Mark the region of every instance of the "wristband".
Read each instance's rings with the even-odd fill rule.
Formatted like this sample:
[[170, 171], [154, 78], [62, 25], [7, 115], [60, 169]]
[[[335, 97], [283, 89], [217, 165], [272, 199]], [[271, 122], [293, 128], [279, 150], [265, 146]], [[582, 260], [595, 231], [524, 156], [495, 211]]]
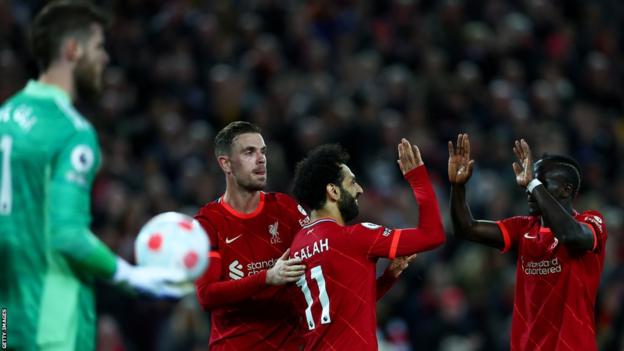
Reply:
[[529, 182], [526, 188], [530, 194], [531, 193], [532, 193], [534, 188], [538, 186], [538, 185], [542, 185], [542, 182], [536, 178], [535, 178]]

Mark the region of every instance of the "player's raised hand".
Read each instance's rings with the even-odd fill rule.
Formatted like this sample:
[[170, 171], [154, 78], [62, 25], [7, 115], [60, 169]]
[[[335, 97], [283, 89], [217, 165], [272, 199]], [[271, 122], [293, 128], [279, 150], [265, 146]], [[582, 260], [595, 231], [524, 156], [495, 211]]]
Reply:
[[305, 272], [305, 265], [301, 264], [302, 260], [299, 258], [289, 258], [290, 249], [287, 249], [279, 259], [275, 262], [274, 266], [267, 271], [266, 282], [269, 285], [281, 285], [297, 281]]
[[522, 187], [526, 187], [529, 183], [534, 178], [532, 166], [533, 166], [532, 156], [530, 148], [527, 142], [523, 139], [519, 140], [521, 141], [516, 140], [514, 144], [513, 150], [519, 161], [512, 164], [514, 172], [516, 176], [516, 181], [518, 185]]
[[404, 175], [419, 166], [424, 164], [421, 157], [420, 152], [417, 146], [415, 145], [412, 146], [404, 137], [398, 145], [398, 158], [397, 162], [403, 174]]
[[409, 263], [413, 261], [417, 256], [417, 254], [413, 254], [409, 256], [398, 257], [390, 261], [390, 263], [387, 269], [393, 276], [393, 277], [398, 278], [403, 271], [408, 267]]
[[449, 181], [453, 184], [464, 184], [470, 179], [474, 162], [470, 157], [470, 145], [468, 133], [459, 133], [457, 139], [457, 143], [454, 148], [452, 141], [448, 141], [449, 160], [448, 161], [448, 171]]

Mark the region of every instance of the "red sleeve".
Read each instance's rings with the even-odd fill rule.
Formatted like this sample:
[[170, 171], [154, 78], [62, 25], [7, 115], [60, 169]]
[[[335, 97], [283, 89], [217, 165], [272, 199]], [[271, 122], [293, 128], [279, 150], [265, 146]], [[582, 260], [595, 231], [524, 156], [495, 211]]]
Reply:
[[391, 288], [398, 279], [393, 276], [388, 270], [385, 270], [382, 276], [379, 277], [376, 281], [376, 296], [377, 300], [384, 296], [387, 291]]
[[211, 259], [209, 267], [205, 273], [195, 282], [196, 292], [200, 305], [206, 310], [239, 302], [249, 298], [267, 287], [266, 282], [266, 270], [262, 271], [257, 274], [237, 280], [233, 280], [225, 281], [221, 280], [221, 258], [218, 253], [213, 251], [211, 254]]
[[217, 232], [214, 228], [211, 222], [209, 214], [209, 210], [206, 208], [211, 205], [207, 205], [201, 208], [195, 215], [194, 217], [200, 224], [204, 230], [208, 235], [210, 241], [211, 249], [214, 250], [218, 250], [219, 246], [218, 247], [219, 242]]
[[393, 230], [377, 226], [373, 229], [370, 224], [351, 226], [357, 233], [351, 240], [366, 245], [369, 257], [386, 257], [391, 259], [433, 249], [444, 243], [445, 237], [438, 204], [426, 170], [424, 166], [420, 166], [404, 175], [411, 187], [419, 206], [419, 227]]
[[210, 255], [210, 263], [208, 268], [200, 278], [195, 282], [196, 292], [200, 305], [207, 310], [226, 305], [239, 302], [251, 297], [255, 294], [267, 287], [266, 282], [266, 270], [254, 275], [237, 280], [224, 280], [221, 275], [222, 269], [222, 261], [221, 256], [218, 250], [218, 238], [207, 214], [201, 209], [195, 216], [205, 230], [208, 234], [212, 245]]
[[603, 249], [605, 243], [607, 238], [607, 234], [606, 225], [604, 218], [600, 212], [596, 211], [587, 211], [575, 217], [578, 221], [587, 225], [593, 234], [594, 242], [592, 250], [594, 252], [598, 252]]
[[513, 248], [515, 249], [518, 246], [519, 238], [522, 234], [527, 232], [529, 230], [531, 223], [531, 217], [525, 216], [516, 216], [497, 221], [496, 224], [498, 225], [504, 240], [504, 245], [500, 252], [504, 253], [508, 251]]

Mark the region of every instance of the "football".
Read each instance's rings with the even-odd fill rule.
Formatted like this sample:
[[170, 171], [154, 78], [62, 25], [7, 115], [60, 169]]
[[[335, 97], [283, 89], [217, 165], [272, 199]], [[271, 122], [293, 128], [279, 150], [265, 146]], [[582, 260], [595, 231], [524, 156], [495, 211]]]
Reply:
[[166, 212], [153, 217], [142, 227], [135, 241], [135, 255], [138, 265], [163, 267], [184, 270], [187, 274], [190, 280], [194, 280], [201, 276], [208, 265], [208, 256], [210, 245], [208, 236], [198, 221], [184, 214], [175, 212]]

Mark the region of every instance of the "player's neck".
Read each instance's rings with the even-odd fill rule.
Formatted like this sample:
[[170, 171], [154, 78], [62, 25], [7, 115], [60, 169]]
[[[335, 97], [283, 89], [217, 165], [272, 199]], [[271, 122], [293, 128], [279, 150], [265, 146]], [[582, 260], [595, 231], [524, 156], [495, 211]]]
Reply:
[[232, 190], [232, 187], [227, 187], [224, 195], [223, 196], [223, 201], [236, 211], [242, 213], [246, 213], [246, 214], [254, 212], [258, 206], [260, 201], [260, 195], [261, 191]]
[[336, 206], [326, 206], [320, 209], [311, 211], [310, 216], [311, 220], [313, 221], [320, 218], [330, 218], [335, 220], [339, 225], [344, 226], [344, 221], [342, 216], [340, 212]]
[[62, 63], [53, 63], [48, 69], [39, 76], [39, 82], [50, 85], [53, 85], [63, 90], [70, 96], [72, 100], [75, 100], [75, 89], [73, 76], [71, 68], [67, 65]]

